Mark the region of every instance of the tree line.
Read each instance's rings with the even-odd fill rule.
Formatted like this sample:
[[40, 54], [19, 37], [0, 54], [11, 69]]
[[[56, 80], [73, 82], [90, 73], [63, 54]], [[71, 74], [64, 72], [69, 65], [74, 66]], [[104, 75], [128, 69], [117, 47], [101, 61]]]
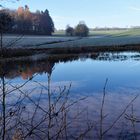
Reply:
[[[37, 10], [36, 12], [31, 12], [27, 4], [25, 7], [20, 7], [16, 10], [5, 9], [1, 10], [0, 11], [0, 33], [2, 34], [6, 32], [6, 33], [25, 34], [31, 34], [48, 35], [52, 35], [52, 34], [54, 31], [54, 24], [52, 19], [50, 15], [48, 10], [42, 11]], [[88, 36], [89, 32], [89, 28], [87, 26], [84, 22], [79, 22], [79, 24], [74, 28], [68, 25], [65, 31], [67, 36], [82, 36], [80, 37]]]
[[28, 6], [26, 4], [25, 7], [20, 7], [16, 10], [12, 10], [6, 9], [0, 10], [0, 31], [2, 32], [7, 31], [8, 33], [33, 34], [51, 35], [54, 31], [54, 24], [52, 19], [50, 15], [48, 10], [42, 11], [37, 10], [36, 12], [31, 12]]

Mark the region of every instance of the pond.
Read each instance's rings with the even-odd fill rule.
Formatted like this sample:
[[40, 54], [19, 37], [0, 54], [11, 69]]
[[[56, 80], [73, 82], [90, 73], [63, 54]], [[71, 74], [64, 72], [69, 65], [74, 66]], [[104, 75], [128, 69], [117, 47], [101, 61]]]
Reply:
[[140, 102], [140, 52], [119, 52], [109, 53], [104, 53], [72, 54], [70, 55], [52, 55], [35, 61], [31, 60], [20, 61], [0, 62], [1, 68], [0, 74], [1, 78], [1, 134], [0, 134], [2, 138], [6, 138], [10, 137], [14, 138], [35, 139], [101, 139], [138, 139], [140, 136], [140, 112], [139, 108]]

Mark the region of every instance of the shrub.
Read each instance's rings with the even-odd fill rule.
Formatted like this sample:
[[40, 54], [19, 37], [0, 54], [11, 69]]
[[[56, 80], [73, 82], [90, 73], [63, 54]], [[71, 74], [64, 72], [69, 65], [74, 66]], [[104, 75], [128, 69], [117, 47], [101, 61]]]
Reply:
[[73, 28], [69, 26], [67, 26], [66, 31], [66, 35], [69, 36], [74, 36], [74, 28]]
[[83, 37], [88, 36], [89, 32], [89, 29], [85, 23], [80, 23], [76, 26], [75, 31], [75, 35], [78, 36], [85, 36]]

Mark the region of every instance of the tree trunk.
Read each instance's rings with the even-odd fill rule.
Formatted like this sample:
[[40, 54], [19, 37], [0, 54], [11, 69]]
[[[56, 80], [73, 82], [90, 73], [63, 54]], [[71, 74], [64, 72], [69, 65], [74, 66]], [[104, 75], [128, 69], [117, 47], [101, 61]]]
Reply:
[[0, 56], [3, 57], [3, 33], [1, 31], [0, 36], [1, 39], [0, 42], [1, 54]]
[[0, 46], [2, 51], [3, 42], [2, 38], [3, 40], [3, 35], [1, 31], [1, 37]]

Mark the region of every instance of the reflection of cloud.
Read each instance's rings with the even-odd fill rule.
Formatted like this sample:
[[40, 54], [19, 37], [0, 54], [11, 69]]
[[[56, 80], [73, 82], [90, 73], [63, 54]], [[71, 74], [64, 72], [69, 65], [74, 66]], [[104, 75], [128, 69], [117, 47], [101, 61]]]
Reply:
[[129, 6], [131, 7], [127, 7], [131, 10], [136, 11], [140, 11], [140, 8], [132, 6]]
[[[51, 86], [50, 84], [51, 88], [51, 90], [57, 90], [61, 87], [62, 89], [65, 85], [67, 88], [67, 90], [70, 86], [71, 84], [72, 88], [76, 88], [80, 86], [80, 82], [78, 81], [60, 81], [58, 82], [51, 82]], [[25, 86], [21, 89], [28, 91], [29, 89], [29, 91], [35, 88], [39, 88], [38, 89], [42, 86], [42, 87], [46, 87], [46, 90], [48, 86], [47, 81], [45, 82], [37, 82], [33, 80], [33, 81], [30, 82], [25, 85], [27, 86]], [[34, 95], [36, 92], [38, 95], [38, 91], [34, 91]], [[19, 85], [20, 87], [20, 84]]]

